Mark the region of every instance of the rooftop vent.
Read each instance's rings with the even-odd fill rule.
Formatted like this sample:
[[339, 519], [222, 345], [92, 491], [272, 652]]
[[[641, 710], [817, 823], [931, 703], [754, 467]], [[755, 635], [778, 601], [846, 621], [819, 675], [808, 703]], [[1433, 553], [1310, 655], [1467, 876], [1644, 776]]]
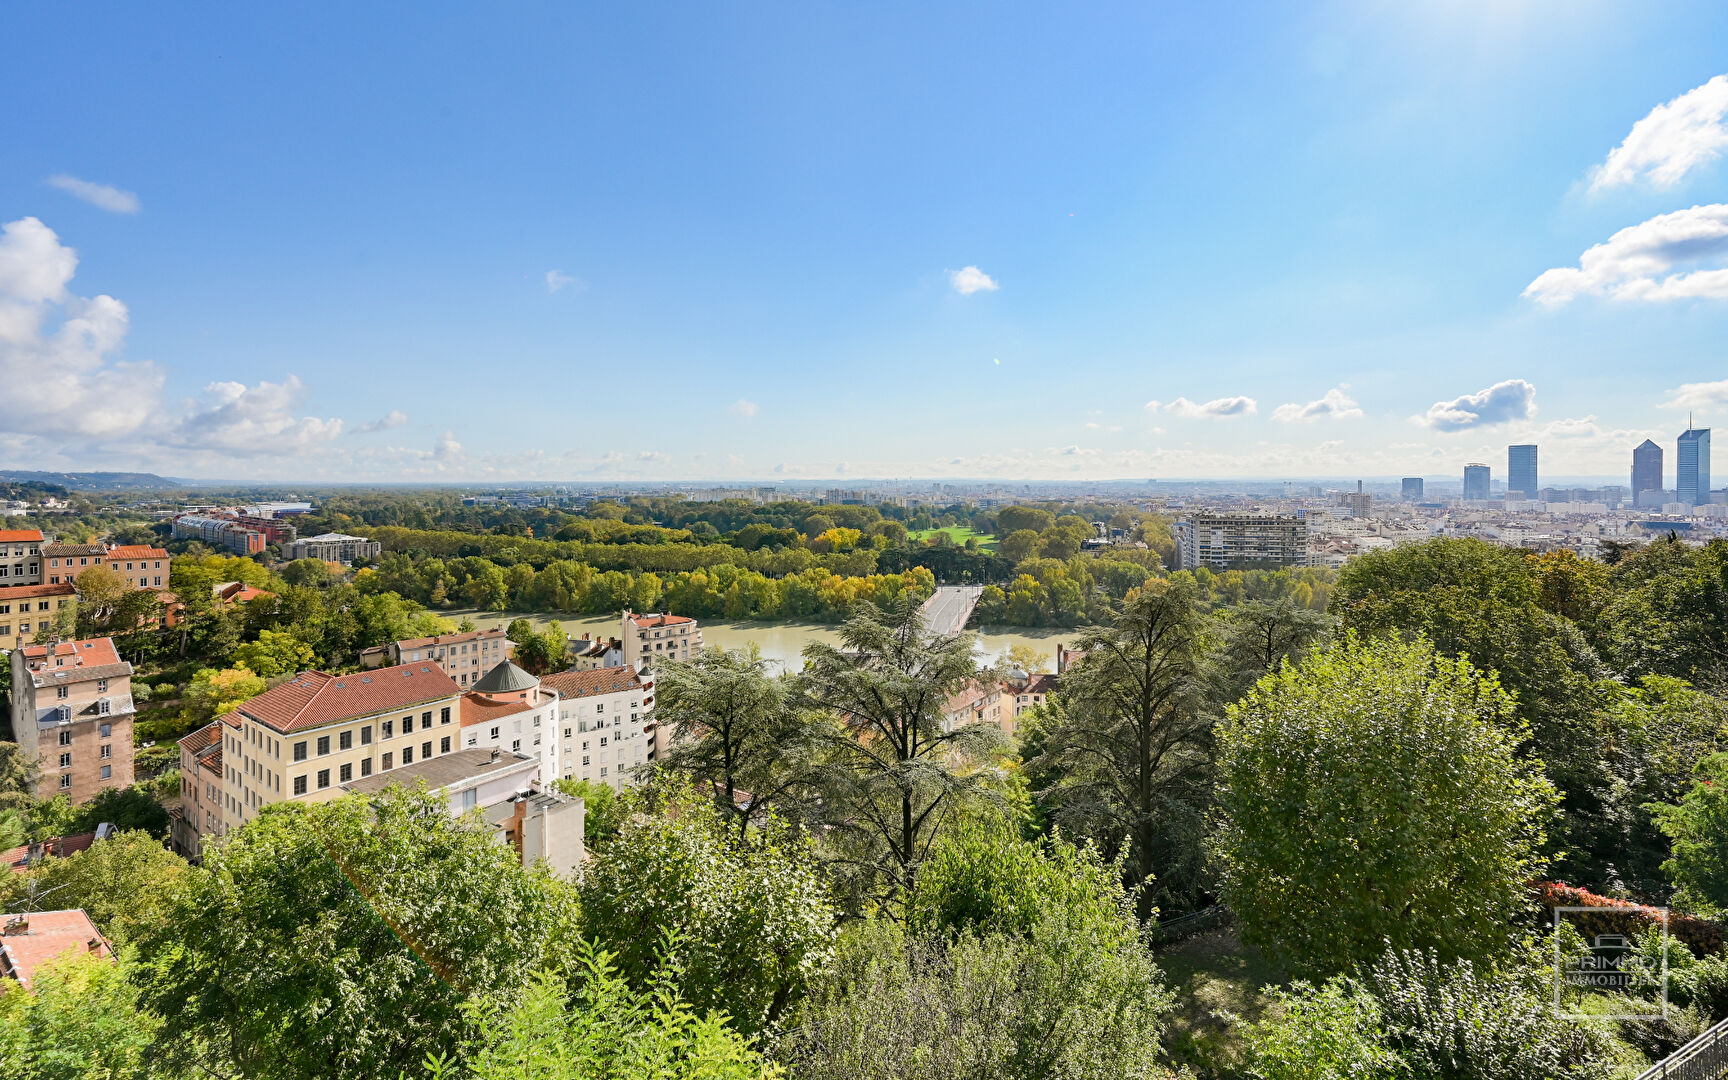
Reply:
[[362, 676], [362, 683], [369, 683], [373, 680], [368, 676]]

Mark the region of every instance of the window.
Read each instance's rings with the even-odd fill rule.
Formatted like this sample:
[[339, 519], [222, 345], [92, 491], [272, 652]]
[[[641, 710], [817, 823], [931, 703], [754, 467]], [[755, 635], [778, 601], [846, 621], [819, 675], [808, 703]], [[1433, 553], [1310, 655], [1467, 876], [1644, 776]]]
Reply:
[[98, 712], [102, 715], [107, 715], [111, 714], [111, 702], [106, 697], [98, 700]]
[[500, 727], [495, 726], [490, 729], [490, 738], [494, 740], [498, 739], [500, 735]]
[[360, 744], [364, 746], [372, 743], [372, 727], [368, 725], [360, 728]]
[[567, 726], [564, 730], [564, 737], [569, 738], [572, 734], [572, 729]]
[[542, 716], [536, 715], [533, 719], [533, 726], [538, 727], [542, 726]]
[[608, 739], [606, 736], [602, 736], [599, 741], [601, 747], [603, 748], [608, 745]]
[[473, 747], [477, 745], [477, 737], [473, 735], [469, 735], [466, 741], [466, 746]]
[[[68, 697], [69, 693], [69, 688], [66, 686], [58, 686], [56, 689], [56, 697], [63, 699]], [[27, 625], [24, 629], [28, 629]]]
[[344, 783], [350, 782], [353, 778], [353, 765], [350, 763], [344, 763], [339, 768], [339, 782]]
[[106, 738], [111, 736], [112, 725], [109, 723], [103, 723], [99, 725], [99, 733], [101, 737]]
[[451, 722], [451, 708], [447, 706], [440, 709], [440, 723], [447, 724]]
[[461, 806], [464, 811], [475, 809], [477, 805], [477, 789], [469, 788], [462, 792]]
[[294, 742], [292, 758], [295, 762], [306, 760], [308, 744], [305, 740]]
[[331, 744], [330, 737], [328, 735], [318, 737], [316, 751], [319, 756], [323, 756], [328, 755], [331, 751]]
[[59, 755], [59, 768], [66, 768], [70, 767], [72, 763], [72, 755], [69, 753], [63, 753]]
[[303, 795], [307, 793], [307, 775], [298, 775], [293, 778], [292, 785], [293, 794], [297, 796]]
[[[64, 746], [70, 746], [72, 743], [72, 734], [69, 730], [59, 732], [59, 745]], [[106, 735], [105, 731], [103, 734]]]
[[604, 703], [598, 703], [596, 706], [596, 712], [604, 714], [605, 709]]
[[317, 774], [317, 788], [324, 789], [330, 786], [330, 769], [320, 769]]
[[588, 766], [590, 764], [590, 760], [589, 756], [584, 755], [582, 759], [582, 763], [584, 767]]
[[404, 735], [414, 732], [414, 719], [411, 715], [402, 717], [401, 730]]
[[381, 724], [381, 740], [387, 740], [393, 738], [393, 733], [394, 721], [383, 721]]
[[432, 714], [429, 710], [421, 714], [421, 727], [424, 728], [430, 727], [432, 722]]
[[112, 767], [107, 765], [101, 766], [100, 777], [105, 780], [112, 778]]
[[404, 747], [401, 753], [401, 759], [404, 766], [411, 764], [414, 759], [414, 750], [411, 745]]
[[101, 744], [99, 757], [103, 759], [107, 759], [112, 757], [112, 744]]
[[97, 687], [98, 693], [106, 693], [108, 688], [108, 681], [106, 678], [98, 679]]
[[449, 753], [451, 750], [451, 738], [447, 736], [440, 739], [440, 753]]
[[60, 776], [59, 783], [59, 787], [62, 789], [69, 789], [71, 786], [71, 778], [70, 774], [64, 774]]
[[600, 776], [605, 777], [608, 771], [606, 767], [600, 767]]
[[432, 741], [426, 741], [421, 744], [421, 759], [432, 757]]
[[350, 730], [339, 733], [338, 740], [339, 749], [345, 751], [352, 749], [353, 745], [353, 734]]
[[360, 765], [360, 773], [362, 777], [369, 776], [372, 774], [372, 759], [369, 757], [361, 760]]
[[520, 752], [521, 741], [518, 738], [517, 740], [513, 740], [512, 747], [513, 752]]
[[393, 768], [393, 753], [383, 753], [381, 763], [381, 770], [388, 771]]

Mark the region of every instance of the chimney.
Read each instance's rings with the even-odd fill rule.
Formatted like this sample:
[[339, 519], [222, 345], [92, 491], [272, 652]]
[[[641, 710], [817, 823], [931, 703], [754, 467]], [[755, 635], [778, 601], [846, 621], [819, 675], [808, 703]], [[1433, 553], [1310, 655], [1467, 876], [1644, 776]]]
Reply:
[[491, 751], [490, 758], [491, 762], [496, 762], [500, 760], [501, 756], [501, 749], [495, 746]]

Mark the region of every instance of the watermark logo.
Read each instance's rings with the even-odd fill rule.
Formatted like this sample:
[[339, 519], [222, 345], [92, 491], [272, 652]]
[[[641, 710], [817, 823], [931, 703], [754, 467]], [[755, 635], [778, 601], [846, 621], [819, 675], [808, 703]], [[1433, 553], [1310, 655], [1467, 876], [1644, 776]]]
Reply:
[[[1585, 923], [1604, 914], [1603, 907], [1558, 906], [1553, 909], [1555, 962], [1554, 1002], [1557, 1012], [1570, 1019], [1659, 1020], [1669, 1017], [1667, 952], [1668, 948], [1668, 910], [1656, 908], [1661, 920], [1648, 931], [1659, 931], [1661, 948], [1653, 954], [1648, 950], [1639, 950], [1625, 933], [1599, 933], [1586, 940], [1582, 948], [1576, 947], [1576, 938], [1561, 932], [1566, 915], [1579, 914]], [[1620, 1006], [1619, 1011], [1568, 1012], [1568, 999], [1575, 1004], [1583, 994], [1591, 994]]]

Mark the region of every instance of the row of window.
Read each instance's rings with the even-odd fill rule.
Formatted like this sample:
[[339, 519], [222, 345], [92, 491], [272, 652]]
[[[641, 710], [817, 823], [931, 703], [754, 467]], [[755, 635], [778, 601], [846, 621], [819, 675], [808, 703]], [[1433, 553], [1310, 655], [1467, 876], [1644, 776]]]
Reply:
[[[332, 786], [332, 769], [319, 769], [313, 775], [301, 774], [292, 779], [292, 793], [297, 796], [306, 795], [315, 779], [315, 789], [323, 790]], [[343, 763], [335, 771], [335, 783], [349, 783], [355, 778], [355, 763]], [[401, 762], [403, 766], [411, 765], [415, 759], [415, 749], [412, 745], [401, 748]], [[380, 771], [390, 771], [394, 766], [394, 753], [386, 752], [380, 757]], [[364, 777], [372, 775], [373, 769], [372, 759], [368, 757], [359, 761], [359, 776]], [[419, 751], [422, 761], [433, 756], [433, 743], [427, 740], [420, 745]], [[446, 736], [439, 739], [439, 753], [449, 753], [451, 748], [451, 738]]]
[[[62, 790], [69, 790], [72, 786], [72, 777], [70, 773], [60, 775], [59, 782], [59, 788]], [[112, 766], [105, 765], [100, 768], [100, 778], [103, 780], [108, 780], [112, 778]]]
[[[25, 564], [19, 563], [10, 565], [10, 571], [13, 576], [21, 577], [26, 576]], [[39, 571], [39, 563], [29, 563], [28, 576], [36, 576]], [[0, 579], [8, 576], [8, 566], [0, 563]]]
[[[341, 731], [336, 737], [335, 749], [345, 751], [354, 748], [355, 731]], [[322, 735], [314, 739], [315, 751], [318, 756], [325, 756], [332, 752], [332, 735]], [[387, 720], [380, 723], [379, 730], [380, 742], [396, 738], [395, 722]], [[309, 741], [301, 740], [293, 744], [293, 761], [302, 761], [308, 758]], [[360, 745], [370, 745], [373, 741], [373, 729], [371, 725], [365, 725], [358, 729]], [[401, 735], [413, 734], [415, 728], [415, 718], [412, 714], [401, 717]], [[432, 712], [426, 711], [420, 717], [420, 728], [429, 729], [432, 725]], [[451, 724], [451, 708], [443, 707], [440, 711], [440, 724]]]

